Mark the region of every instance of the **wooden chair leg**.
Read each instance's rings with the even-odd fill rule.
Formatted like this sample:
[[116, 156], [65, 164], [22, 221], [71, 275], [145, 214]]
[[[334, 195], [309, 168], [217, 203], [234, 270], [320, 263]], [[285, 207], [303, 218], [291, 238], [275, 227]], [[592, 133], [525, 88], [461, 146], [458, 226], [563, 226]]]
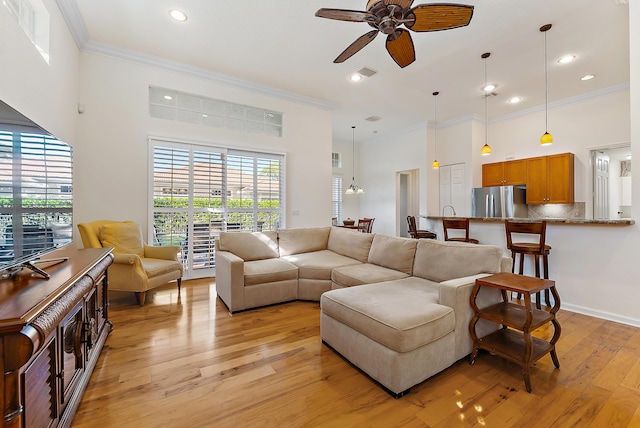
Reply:
[[136, 299], [137, 303], [141, 306], [144, 306], [146, 293], [144, 292], [135, 292]]
[[177, 280], [178, 291], [180, 294], [181, 288], [181, 280], [183, 279], [179, 278]]

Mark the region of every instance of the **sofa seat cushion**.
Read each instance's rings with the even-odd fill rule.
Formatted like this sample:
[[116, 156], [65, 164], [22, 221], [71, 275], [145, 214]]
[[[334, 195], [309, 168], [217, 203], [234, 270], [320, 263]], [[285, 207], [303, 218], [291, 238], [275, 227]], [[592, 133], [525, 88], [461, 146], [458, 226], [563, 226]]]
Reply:
[[361, 263], [360, 261], [344, 256], [328, 250], [317, 251], [280, 257], [298, 267], [298, 277], [306, 279], [331, 280], [332, 270], [337, 267], [348, 266]]
[[347, 266], [334, 269], [331, 276], [333, 282], [343, 287], [348, 287], [394, 280], [405, 278], [409, 276], [405, 273], [373, 264], [367, 263], [362, 264]]
[[277, 258], [269, 259], [257, 260], [244, 263], [244, 282], [245, 286], [249, 286], [275, 282], [289, 280], [298, 278], [298, 268], [294, 265], [285, 260]]
[[321, 296], [321, 309], [323, 313], [397, 352], [408, 352], [430, 343], [451, 333], [455, 326], [455, 316], [452, 308], [437, 304], [438, 290], [419, 280], [399, 280], [359, 286], [328, 291]]

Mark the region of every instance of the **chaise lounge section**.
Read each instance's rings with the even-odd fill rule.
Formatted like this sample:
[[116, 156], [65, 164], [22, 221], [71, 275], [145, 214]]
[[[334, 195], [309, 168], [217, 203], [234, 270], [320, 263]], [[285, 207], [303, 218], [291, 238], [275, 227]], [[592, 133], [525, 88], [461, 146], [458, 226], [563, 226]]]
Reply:
[[[294, 229], [260, 233], [222, 233], [216, 245], [216, 284], [218, 295], [232, 313], [260, 306], [299, 299], [319, 301], [321, 307], [320, 324], [322, 341], [332, 348], [379, 383], [395, 397], [400, 397], [413, 386], [448, 367], [471, 352], [472, 344], [468, 328], [473, 313], [468, 302], [476, 278], [511, 269], [511, 258], [503, 256], [502, 249], [494, 246], [394, 237], [378, 234], [365, 234], [342, 228], [321, 228]], [[483, 289], [477, 300], [480, 308], [500, 301], [501, 295], [497, 290]], [[478, 322], [477, 334], [484, 334], [496, 328], [495, 324]]]

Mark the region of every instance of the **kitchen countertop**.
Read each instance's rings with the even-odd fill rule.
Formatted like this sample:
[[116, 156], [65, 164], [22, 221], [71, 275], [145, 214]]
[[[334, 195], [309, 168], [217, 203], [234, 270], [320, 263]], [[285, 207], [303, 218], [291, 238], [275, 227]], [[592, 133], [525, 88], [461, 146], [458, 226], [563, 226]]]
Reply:
[[[508, 220], [514, 221], [531, 222], [535, 222], [543, 220], [546, 220], [548, 224], [568, 224], [591, 225], [635, 225], [635, 220], [631, 219], [614, 219], [604, 220], [584, 219], [574, 218], [576, 219], [560, 218], [540, 218], [536, 219], [532, 218], [508, 218]], [[451, 216], [427, 216], [421, 215], [420, 217], [432, 220], [440, 220], [444, 218], [468, 218], [472, 221], [487, 222], [504, 222], [507, 218], [493, 217], [479, 217]]]

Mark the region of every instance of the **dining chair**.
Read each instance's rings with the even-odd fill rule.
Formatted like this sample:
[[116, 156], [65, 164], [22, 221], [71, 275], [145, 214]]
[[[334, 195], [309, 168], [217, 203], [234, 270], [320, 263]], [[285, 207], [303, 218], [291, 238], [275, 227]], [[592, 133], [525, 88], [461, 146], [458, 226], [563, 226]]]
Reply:
[[[443, 222], [444, 238], [445, 241], [451, 241], [466, 242], [476, 244], [480, 242], [476, 239], [469, 237], [469, 218], [443, 218], [442, 221]], [[464, 230], [464, 237], [450, 237], [448, 231], [449, 230]]]
[[407, 221], [409, 230], [408, 232], [412, 238], [417, 239], [423, 238], [430, 239], [436, 239], [436, 234], [430, 231], [426, 230], [418, 230], [417, 228], [415, 216], [407, 216]]
[[376, 218], [364, 218], [358, 220], [358, 231], [359, 231], [363, 233], [371, 233], [372, 229], [373, 222]]

